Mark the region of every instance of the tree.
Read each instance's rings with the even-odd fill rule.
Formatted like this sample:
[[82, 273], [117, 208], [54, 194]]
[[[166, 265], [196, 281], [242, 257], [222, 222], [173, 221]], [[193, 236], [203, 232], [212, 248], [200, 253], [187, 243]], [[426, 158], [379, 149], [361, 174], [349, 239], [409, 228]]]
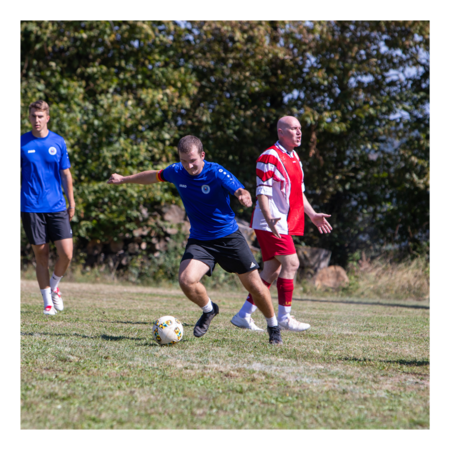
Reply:
[[[104, 183], [112, 171], [126, 174], [151, 168], [162, 168], [177, 160], [176, 144], [183, 135], [194, 134], [203, 141], [207, 158], [224, 165], [239, 178], [253, 194], [255, 186], [255, 159], [276, 140], [276, 123], [279, 117], [289, 114], [299, 117], [303, 128], [302, 146], [298, 150], [304, 165], [307, 195], [316, 210], [331, 213], [334, 232], [329, 236], [320, 236], [310, 224], [302, 242], [333, 250], [333, 262], [345, 265], [349, 255], [362, 248], [378, 253], [389, 246], [416, 251], [428, 241], [429, 199], [429, 22], [204, 22], [57, 22], [22, 22], [22, 90], [23, 132], [28, 131], [27, 107], [33, 100], [44, 97], [51, 105], [51, 128], [66, 138], [73, 166], [78, 210], [74, 230], [75, 236], [107, 242], [127, 235], [147, 221], [141, 211], [151, 211], [160, 204], [179, 202], [173, 187], [163, 184], [147, 188], [128, 186], [113, 190]], [[251, 211], [243, 209], [232, 199], [235, 210], [244, 218], [249, 218]]]

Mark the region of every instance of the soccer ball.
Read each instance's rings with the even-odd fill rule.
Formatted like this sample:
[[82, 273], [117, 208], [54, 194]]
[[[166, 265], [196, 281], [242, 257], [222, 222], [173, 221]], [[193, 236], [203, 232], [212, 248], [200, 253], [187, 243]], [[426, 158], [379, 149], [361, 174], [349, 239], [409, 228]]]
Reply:
[[180, 321], [172, 316], [163, 316], [153, 323], [153, 336], [156, 341], [159, 345], [173, 345], [177, 343], [182, 340], [183, 334], [183, 327]]

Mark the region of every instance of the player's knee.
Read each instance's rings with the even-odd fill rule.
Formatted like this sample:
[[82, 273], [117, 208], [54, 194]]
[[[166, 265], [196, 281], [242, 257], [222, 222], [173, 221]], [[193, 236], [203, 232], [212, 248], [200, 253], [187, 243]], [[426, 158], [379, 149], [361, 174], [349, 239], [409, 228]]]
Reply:
[[48, 247], [44, 247], [40, 249], [37, 249], [35, 252], [36, 264], [46, 266], [48, 266], [49, 262], [49, 251]]
[[284, 269], [285, 270], [289, 272], [294, 273], [299, 269], [300, 264], [298, 260], [293, 259], [286, 262]]
[[71, 249], [70, 251], [65, 253], [65, 257], [69, 263], [72, 261], [73, 257], [73, 252]]
[[179, 276], [179, 283], [180, 287], [184, 290], [188, 290], [192, 289], [195, 283], [194, 282], [189, 276], [184, 273], [181, 273]]

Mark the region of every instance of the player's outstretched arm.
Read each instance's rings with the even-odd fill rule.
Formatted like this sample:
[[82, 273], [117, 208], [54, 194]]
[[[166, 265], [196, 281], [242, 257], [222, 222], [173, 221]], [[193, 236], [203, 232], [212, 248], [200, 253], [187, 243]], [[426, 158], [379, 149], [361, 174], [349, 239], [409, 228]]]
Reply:
[[158, 182], [157, 175], [158, 171], [150, 170], [127, 176], [123, 176], [119, 174], [115, 173], [108, 179], [107, 184], [117, 184], [115, 185], [124, 184], [144, 184], [142, 185], [152, 184]]
[[320, 213], [316, 213], [306, 198], [305, 194], [303, 194], [304, 211], [309, 217], [314, 224], [318, 229], [321, 234], [325, 233], [331, 233], [332, 229], [333, 229], [329, 223], [326, 219], [327, 217], [331, 217], [331, 215]]

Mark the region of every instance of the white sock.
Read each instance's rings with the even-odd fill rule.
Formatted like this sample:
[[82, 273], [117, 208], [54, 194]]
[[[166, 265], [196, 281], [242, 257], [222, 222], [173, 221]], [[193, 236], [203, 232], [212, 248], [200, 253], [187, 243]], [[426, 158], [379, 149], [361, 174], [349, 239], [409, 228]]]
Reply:
[[267, 325], [270, 327], [274, 327], [278, 325], [278, 322], [276, 316], [274, 315], [271, 319], [266, 318]]
[[256, 311], [257, 307], [257, 306], [247, 301], [245, 301], [244, 304], [238, 314], [241, 318], [249, 318], [249, 316]]
[[50, 305], [51, 306], [53, 306], [53, 304], [51, 296], [51, 289], [49, 288], [45, 288], [47, 289], [42, 289], [40, 290], [43, 298], [44, 304], [44, 308]]
[[213, 311], [213, 306], [211, 300], [212, 299], [209, 299], [207, 304], [203, 307], [202, 308], [202, 309], [204, 313], [208, 313], [212, 311]]
[[54, 272], [52, 276], [50, 279], [50, 286], [52, 291], [55, 291], [59, 284], [59, 283], [63, 276], [59, 277], [55, 275], [55, 273]]
[[278, 320], [279, 322], [287, 320], [287, 319], [290, 315], [291, 310], [291, 306], [287, 306], [279, 305], [278, 308]]

